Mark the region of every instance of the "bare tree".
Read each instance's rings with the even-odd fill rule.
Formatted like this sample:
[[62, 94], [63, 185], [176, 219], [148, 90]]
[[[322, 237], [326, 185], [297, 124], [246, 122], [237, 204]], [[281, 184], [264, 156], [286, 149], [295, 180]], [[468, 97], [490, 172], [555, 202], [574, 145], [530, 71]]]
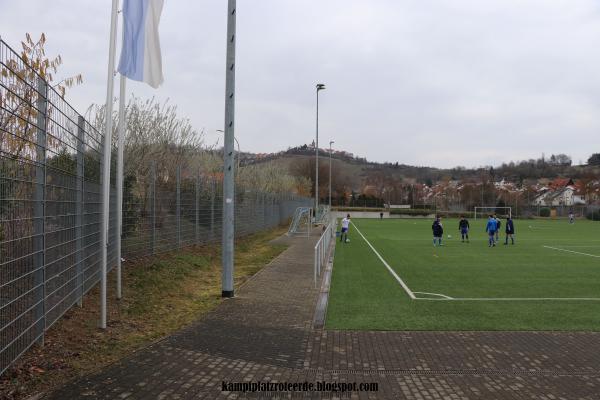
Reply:
[[[35, 137], [37, 130], [36, 122], [38, 115], [36, 105], [39, 95], [37, 90], [38, 78], [43, 79], [58, 96], [59, 100], [63, 100], [67, 89], [82, 82], [81, 74], [66, 78], [54, 83], [56, 74], [63, 60], [60, 55], [53, 58], [48, 58], [45, 52], [46, 36], [42, 33], [37, 41], [33, 40], [28, 32], [25, 41], [21, 42], [22, 49], [19, 57], [13, 59], [3, 60], [5, 64], [0, 66], [0, 70], [3, 86], [0, 90], [0, 150], [16, 158], [22, 157], [31, 159], [35, 157]], [[60, 147], [58, 136], [55, 132], [58, 128], [51, 117], [56, 105], [50, 102], [46, 114], [48, 135], [47, 140], [47, 146], [53, 148]], [[72, 127], [60, 127], [63, 129]]]
[[[309, 195], [314, 197], [315, 157], [308, 157], [306, 158], [299, 158], [290, 164], [289, 171], [293, 176], [303, 178], [304, 181], [310, 185]], [[340, 198], [348, 196], [352, 190], [352, 186], [347, 176], [342, 174], [338, 160], [334, 160], [332, 163], [331, 177], [332, 189], [332, 198]], [[319, 193], [322, 198], [328, 197], [329, 193], [329, 162], [321, 162], [319, 165]]]
[[[189, 119], [179, 116], [176, 105], [170, 105], [168, 100], [161, 104], [157, 102], [154, 98], [145, 100], [132, 96], [129, 100], [125, 110], [127, 124], [125, 137], [124, 160], [125, 175], [134, 175], [139, 180], [146, 176], [153, 161], [157, 163], [161, 175], [167, 181], [172, 180], [175, 174], [176, 166], [192, 167], [197, 166], [192, 160], [200, 158], [204, 144], [203, 140], [204, 134], [193, 128]], [[92, 125], [101, 132], [104, 128], [106, 116], [105, 106], [92, 105]], [[114, 111], [113, 116], [113, 145], [116, 145], [117, 138], [116, 131], [119, 125], [118, 112]]]
[[294, 176], [285, 171], [283, 171], [273, 162], [261, 164], [241, 167], [236, 177], [237, 183], [243, 187], [251, 188], [255, 190], [272, 193], [296, 193], [302, 195], [306, 195], [310, 192], [311, 182], [304, 177]]

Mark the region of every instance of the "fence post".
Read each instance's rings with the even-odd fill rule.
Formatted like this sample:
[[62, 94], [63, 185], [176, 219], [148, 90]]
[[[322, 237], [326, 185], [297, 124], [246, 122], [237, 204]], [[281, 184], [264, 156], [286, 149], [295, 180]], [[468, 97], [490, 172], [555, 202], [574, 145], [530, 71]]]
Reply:
[[263, 229], [267, 228], [269, 223], [268, 212], [268, 207], [269, 197], [266, 191], [263, 195]]
[[151, 239], [152, 255], [156, 254], [156, 161], [153, 160], [151, 168], [151, 197], [152, 195], [151, 204], [152, 214], [151, 218], [152, 228], [152, 241]]
[[[314, 252], [314, 284], [315, 290], [317, 287], [317, 273], [318, 255], [318, 248], [319, 247], [315, 247]], [[316, 245], [318, 246], [318, 244]]]
[[177, 248], [181, 248], [181, 167], [179, 164], [176, 171], [176, 213], [177, 235]]
[[211, 241], [214, 240], [214, 233], [215, 211], [215, 207], [216, 185], [216, 181], [213, 176], [213, 178], [211, 178], [211, 214], [210, 231], [210, 235]]
[[78, 294], [78, 299], [77, 303], [81, 308], [84, 293], [83, 286], [83, 206], [84, 198], [83, 194], [84, 176], [84, 154], [85, 148], [84, 144], [85, 126], [85, 120], [82, 116], [78, 116], [77, 135], [78, 133], [77, 152], [77, 167], [76, 190], [76, 219], [75, 224], [76, 228], [75, 232], [76, 242], [76, 267]]
[[266, 194], [261, 192], [260, 199], [261, 199], [262, 209], [262, 228], [264, 229], [266, 226]]
[[273, 226], [277, 226], [279, 225], [280, 217], [279, 219], [280, 214], [279, 209], [279, 204], [277, 195], [274, 194], [272, 198], [272, 209], [271, 207], [272, 222]]
[[196, 244], [199, 244], [200, 240], [200, 230], [199, 219], [200, 197], [200, 188], [201, 184], [200, 171], [198, 171], [198, 173], [196, 181], [196, 186], [195, 209], [195, 240]]
[[287, 214], [286, 209], [288, 203], [286, 200], [287, 196], [280, 194], [278, 196], [279, 213], [279, 218], [278, 225], [282, 225], [286, 219], [285, 216]]
[[273, 195], [268, 193], [267, 198], [267, 224], [269, 228], [272, 226], [273, 214]]
[[34, 234], [33, 243], [34, 257], [35, 313], [35, 325], [40, 324], [40, 329], [35, 329], [38, 344], [44, 345], [45, 323], [45, 193], [46, 171], [46, 149], [47, 145], [46, 126], [47, 102], [47, 84], [42, 78], [38, 78], [37, 83], [37, 99], [36, 104], [37, 112], [36, 157], [34, 204]]

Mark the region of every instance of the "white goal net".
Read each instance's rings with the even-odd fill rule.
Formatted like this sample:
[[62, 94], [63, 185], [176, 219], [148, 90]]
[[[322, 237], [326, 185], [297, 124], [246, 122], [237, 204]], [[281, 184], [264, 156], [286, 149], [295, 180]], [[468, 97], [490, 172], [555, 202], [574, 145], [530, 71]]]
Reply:
[[491, 214], [495, 214], [499, 217], [506, 217], [510, 216], [512, 219], [512, 207], [474, 207], [474, 219], [482, 218], [487, 218]]

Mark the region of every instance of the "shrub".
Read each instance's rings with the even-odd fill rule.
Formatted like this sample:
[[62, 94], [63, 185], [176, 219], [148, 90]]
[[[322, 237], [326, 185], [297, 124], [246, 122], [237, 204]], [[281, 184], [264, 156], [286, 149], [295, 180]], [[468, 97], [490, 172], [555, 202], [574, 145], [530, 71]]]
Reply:
[[[427, 209], [391, 209], [389, 214], [396, 215], [419, 216], [425, 216], [423, 217], [431, 216], [436, 214], [435, 210]], [[472, 213], [465, 211], [441, 211], [437, 210], [437, 215], [444, 218], [458, 218], [463, 215], [470, 217]]]
[[587, 217], [587, 219], [594, 221], [600, 221], [600, 210], [595, 210], [593, 211], [588, 213], [586, 217]]
[[444, 218], [459, 218], [462, 216], [464, 216], [468, 218], [471, 217], [471, 213], [462, 211], [438, 211], [437, 215]]
[[544, 217], [550, 217], [551, 213], [551, 212], [550, 208], [541, 208], [539, 212], [539, 216]]
[[397, 215], [423, 216], [427, 216], [433, 214], [434, 212], [433, 210], [421, 209], [402, 209], [392, 208], [394, 209], [390, 209], [390, 214]]
[[384, 208], [368, 207], [359, 207], [339, 206], [340, 207], [333, 206], [332, 211], [357, 212], [377, 212], [388, 211], [388, 210]]

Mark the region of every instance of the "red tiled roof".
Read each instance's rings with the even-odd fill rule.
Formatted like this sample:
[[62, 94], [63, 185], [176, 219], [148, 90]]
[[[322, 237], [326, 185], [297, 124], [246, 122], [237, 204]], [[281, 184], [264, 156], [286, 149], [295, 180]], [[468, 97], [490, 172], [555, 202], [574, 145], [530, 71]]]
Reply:
[[557, 178], [548, 184], [549, 188], [556, 189], [563, 188], [569, 185], [573, 185], [574, 183], [572, 179], [568, 178]]

